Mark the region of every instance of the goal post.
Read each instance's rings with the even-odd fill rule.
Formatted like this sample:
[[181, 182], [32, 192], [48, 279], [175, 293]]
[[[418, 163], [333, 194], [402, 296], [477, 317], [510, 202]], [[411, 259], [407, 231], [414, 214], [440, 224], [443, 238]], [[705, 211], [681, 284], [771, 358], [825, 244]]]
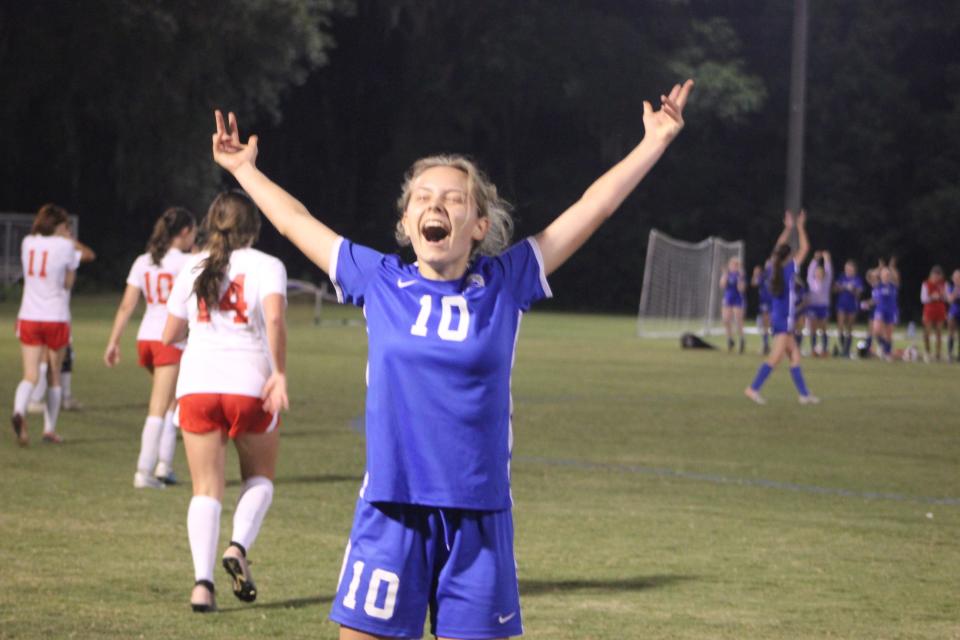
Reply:
[[688, 332], [707, 336], [720, 329], [720, 315], [722, 296], [719, 286], [720, 275], [731, 257], [739, 257], [744, 274], [744, 243], [713, 237], [694, 243], [678, 240], [652, 228], [649, 236], [638, 316], [638, 337], [676, 337]]

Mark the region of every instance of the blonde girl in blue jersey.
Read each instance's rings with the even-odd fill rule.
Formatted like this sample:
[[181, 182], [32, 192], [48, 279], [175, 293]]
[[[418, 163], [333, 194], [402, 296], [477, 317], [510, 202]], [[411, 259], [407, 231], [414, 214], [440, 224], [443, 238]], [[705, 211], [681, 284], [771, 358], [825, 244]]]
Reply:
[[421, 637], [429, 609], [431, 632], [439, 638], [486, 640], [521, 635], [522, 627], [514, 556], [509, 474], [511, 440], [509, 378], [520, 315], [533, 303], [551, 294], [546, 277], [562, 265], [619, 206], [647, 174], [683, 127], [682, 112], [694, 83], [690, 80], [662, 96], [660, 110], [644, 102], [644, 137], [637, 147], [592, 185], [581, 198], [537, 235], [508, 247], [511, 223], [495, 187], [466, 159], [456, 156], [429, 157], [414, 164], [402, 189], [398, 238], [411, 246], [418, 260], [412, 265], [340, 237], [256, 168], [257, 137], [241, 142], [235, 116], [216, 113], [217, 131], [212, 138], [214, 159], [237, 179], [272, 223], [333, 280], [342, 299], [364, 307], [368, 330], [367, 465], [330, 618], [339, 623], [341, 640]]

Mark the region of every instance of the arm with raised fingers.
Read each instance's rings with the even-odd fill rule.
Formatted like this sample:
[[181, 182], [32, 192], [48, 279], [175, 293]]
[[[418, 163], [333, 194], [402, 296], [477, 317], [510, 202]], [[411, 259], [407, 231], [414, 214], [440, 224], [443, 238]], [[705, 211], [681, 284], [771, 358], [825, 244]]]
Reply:
[[213, 159], [222, 167], [231, 173], [272, 224], [313, 262], [323, 270], [329, 272], [331, 252], [338, 235], [328, 227], [311, 215], [303, 204], [271, 180], [256, 167], [255, 163], [258, 151], [258, 138], [254, 135], [250, 136], [245, 144], [241, 142], [236, 117], [231, 111], [225, 124], [221, 111], [217, 110], [215, 116], [217, 130], [212, 137]]
[[645, 135], [639, 144], [623, 159], [594, 182], [577, 202], [572, 205], [535, 237], [543, 257], [546, 274], [553, 272], [581, 247], [606, 219], [610, 217], [653, 167], [684, 126], [682, 113], [694, 84], [692, 80], [688, 80], [682, 85], [676, 84], [668, 95], [661, 95], [661, 108], [655, 111], [650, 102], [645, 101], [643, 105], [643, 120]]

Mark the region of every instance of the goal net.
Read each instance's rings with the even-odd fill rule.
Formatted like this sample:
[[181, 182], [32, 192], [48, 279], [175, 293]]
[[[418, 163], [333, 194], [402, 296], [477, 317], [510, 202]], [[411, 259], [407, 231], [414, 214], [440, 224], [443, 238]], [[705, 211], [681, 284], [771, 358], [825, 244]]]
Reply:
[[638, 335], [642, 337], [676, 337], [688, 332], [704, 335], [723, 330], [720, 320], [722, 294], [719, 285], [720, 276], [730, 257], [739, 257], [743, 266], [744, 243], [711, 237], [697, 243], [680, 241], [656, 230], [651, 230], [648, 242], [638, 318]]

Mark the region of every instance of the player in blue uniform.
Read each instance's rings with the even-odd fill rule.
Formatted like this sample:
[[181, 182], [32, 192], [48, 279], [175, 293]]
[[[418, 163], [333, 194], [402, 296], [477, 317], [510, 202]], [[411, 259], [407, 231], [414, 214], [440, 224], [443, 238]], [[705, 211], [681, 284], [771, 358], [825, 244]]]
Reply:
[[[948, 289], [947, 300], [950, 304], [948, 311], [948, 358], [951, 362], [954, 361], [954, 346], [957, 342], [958, 333], [960, 333], [960, 269], [956, 269], [951, 276], [951, 281], [948, 285]], [[957, 359], [960, 360], [960, 354]]]
[[853, 329], [859, 308], [859, 301], [865, 287], [863, 279], [858, 275], [856, 262], [852, 260], [847, 260], [844, 265], [844, 272], [836, 279], [833, 289], [837, 293], [836, 306], [836, 313], [839, 339], [841, 344], [841, 354], [845, 357], [851, 357], [853, 334]]
[[523, 633], [514, 556], [510, 489], [511, 427], [510, 374], [521, 315], [533, 303], [551, 294], [546, 277], [565, 262], [617, 208], [653, 166], [683, 126], [682, 111], [694, 83], [674, 86], [659, 110], [644, 102], [645, 137], [632, 152], [595, 182], [578, 201], [535, 236], [508, 247], [512, 221], [494, 186], [466, 158], [441, 155], [417, 161], [407, 175], [399, 203], [398, 240], [412, 246], [418, 261], [413, 265], [339, 237], [256, 168], [257, 139], [241, 143], [233, 113], [226, 126], [219, 111], [213, 142], [214, 160], [231, 172], [272, 223], [332, 278], [342, 299], [364, 308], [369, 338], [366, 415], [366, 470], [330, 618], [339, 623], [341, 640], [421, 636], [428, 608], [432, 632], [440, 638], [497, 639]]
[[770, 317], [770, 312], [772, 304], [772, 297], [769, 290], [769, 282], [772, 275], [771, 261], [768, 259], [763, 266], [756, 266], [753, 271], [750, 285], [758, 289], [758, 301], [757, 328], [762, 337], [763, 355], [768, 355], [770, 347], [770, 332], [771, 328]]
[[[759, 393], [765, 381], [784, 356], [789, 357], [791, 364], [790, 373], [802, 404], [817, 404], [821, 400], [809, 393], [800, 366], [801, 356], [793, 334], [793, 323], [795, 319], [796, 290], [794, 283], [809, 249], [809, 242], [805, 227], [806, 215], [802, 210], [794, 221], [793, 213], [787, 211], [784, 218], [784, 228], [778, 239], [771, 257], [773, 275], [770, 282], [770, 289], [773, 297], [771, 313], [774, 338], [771, 353], [759, 368], [752, 384], [744, 390], [746, 396], [758, 404], [765, 404], [766, 400]], [[799, 245], [795, 253], [787, 242], [795, 225], [798, 233]]]
[[735, 345], [734, 334], [734, 327], [739, 341], [739, 353], [743, 353], [745, 344], [743, 330], [745, 301], [746, 279], [740, 268], [740, 259], [732, 256], [728, 261], [727, 266], [722, 272], [719, 284], [720, 288], [723, 292], [721, 311], [727, 337], [728, 352], [732, 351]]
[[867, 351], [869, 352], [872, 340], [876, 340], [880, 347], [882, 357], [889, 362], [893, 359], [893, 332], [899, 318], [898, 297], [899, 284], [900, 280], [895, 258], [891, 258], [889, 264], [880, 259], [877, 267], [867, 272], [867, 282], [872, 285], [871, 298], [867, 306], [873, 309], [870, 338], [868, 338]]

